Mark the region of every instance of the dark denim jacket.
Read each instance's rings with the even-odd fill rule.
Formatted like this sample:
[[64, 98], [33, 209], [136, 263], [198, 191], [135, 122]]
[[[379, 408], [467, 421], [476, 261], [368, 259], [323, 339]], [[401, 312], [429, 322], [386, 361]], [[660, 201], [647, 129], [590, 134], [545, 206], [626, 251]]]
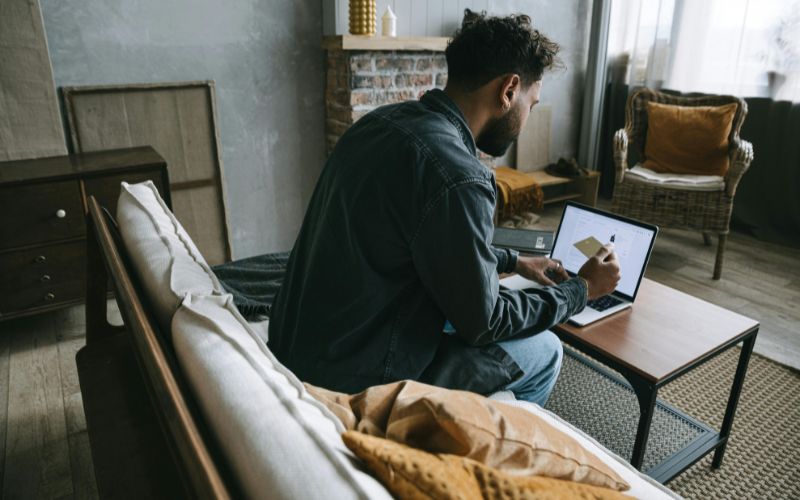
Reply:
[[320, 177], [289, 260], [286, 276], [272, 309], [268, 345], [278, 358], [304, 381], [343, 392], [357, 392], [369, 386], [404, 379], [417, 379], [432, 361], [444, 337], [443, 327], [447, 318], [455, 328], [457, 337], [468, 345], [479, 346], [520, 335], [532, 335], [565, 320], [585, 306], [586, 289], [582, 280], [572, 279], [557, 286], [516, 292], [499, 288], [498, 272], [513, 270], [517, 254], [491, 247], [496, 191], [493, 173], [476, 158], [476, 145], [460, 110], [441, 90], [433, 90], [417, 101], [381, 107], [360, 119], [340, 138]]

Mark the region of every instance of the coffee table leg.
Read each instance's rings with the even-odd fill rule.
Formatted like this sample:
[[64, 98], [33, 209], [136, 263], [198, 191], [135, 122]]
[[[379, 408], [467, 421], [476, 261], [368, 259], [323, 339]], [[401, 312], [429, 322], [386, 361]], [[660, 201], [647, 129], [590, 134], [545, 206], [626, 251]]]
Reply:
[[651, 424], [657, 399], [658, 388], [654, 385], [641, 380], [635, 377], [628, 378], [637, 397], [640, 410], [640, 416], [637, 428], [637, 432], [630, 463], [637, 469], [640, 470], [642, 465]]
[[712, 468], [716, 469], [720, 467], [726, 449], [739, 399], [750, 359], [758, 331], [757, 329], [752, 335], [743, 341], [742, 349], [740, 355], [724, 418], [720, 432], [720, 437], [724, 439], [722, 443], [715, 451], [712, 463]]

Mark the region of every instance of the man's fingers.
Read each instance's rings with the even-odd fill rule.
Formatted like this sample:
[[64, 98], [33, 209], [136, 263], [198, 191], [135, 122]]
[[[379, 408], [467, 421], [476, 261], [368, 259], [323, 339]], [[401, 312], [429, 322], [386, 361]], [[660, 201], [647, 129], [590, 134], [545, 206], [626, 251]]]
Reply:
[[560, 282], [569, 279], [569, 276], [562, 264], [559, 260], [550, 259], [548, 265], [548, 270], [550, 275], [558, 279], [553, 281]]
[[595, 256], [602, 262], [606, 262], [612, 260], [616, 260], [616, 254], [613, 249], [615, 248], [613, 243], [608, 243], [599, 249]]
[[600, 248], [595, 255], [597, 257], [602, 261], [605, 260], [606, 257], [613, 252], [614, 248], [614, 244], [612, 243], [608, 243]]
[[539, 278], [539, 280], [542, 285], [549, 286], [554, 286], [557, 284], [556, 283], [547, 277], [546, 274], [542, 273]]

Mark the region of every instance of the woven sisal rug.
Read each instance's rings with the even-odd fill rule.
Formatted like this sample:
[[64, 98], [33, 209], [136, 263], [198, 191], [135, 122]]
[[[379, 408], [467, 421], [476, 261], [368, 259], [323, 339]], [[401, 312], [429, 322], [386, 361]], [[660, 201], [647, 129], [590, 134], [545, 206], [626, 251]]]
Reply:
[[[712, 453], [668, 483], [669, 487], [686, 498], [709, 499], [747, 498], [800, 499], [800, 373], [755, 354], [751, 360], [733, 427], [732, 435], [721, 468], [713, 472], [710, 467]], [[561, 376], [546, 407], [580, 428], [623, 457], [630, 456], [638, 413], [638, 406], [632, 392], [602, 376], [571, 356], [565, 356]], [[740, 350], [735, 347], [660, 389], [659, 398], [716, 429], [720, 427]], [[654, 418], [645, 458], [645, 470], [696, 437], [698, 431], [666, 410], [658, 409]]]

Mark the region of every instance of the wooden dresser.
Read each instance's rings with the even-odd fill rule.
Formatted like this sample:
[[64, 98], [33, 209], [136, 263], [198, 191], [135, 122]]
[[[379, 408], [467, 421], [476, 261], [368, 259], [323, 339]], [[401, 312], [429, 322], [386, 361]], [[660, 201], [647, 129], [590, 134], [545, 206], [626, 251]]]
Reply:
[[0, 162], [0, 321], [79, 303], [84, 300], [86, 279], [85, 220], [88, 196], [93, 195], [114, 215], [121, 181], [133, 183], [152, 180], [167, 204], [171, 205], [166, 161], [149, 146], [39, 159]]

